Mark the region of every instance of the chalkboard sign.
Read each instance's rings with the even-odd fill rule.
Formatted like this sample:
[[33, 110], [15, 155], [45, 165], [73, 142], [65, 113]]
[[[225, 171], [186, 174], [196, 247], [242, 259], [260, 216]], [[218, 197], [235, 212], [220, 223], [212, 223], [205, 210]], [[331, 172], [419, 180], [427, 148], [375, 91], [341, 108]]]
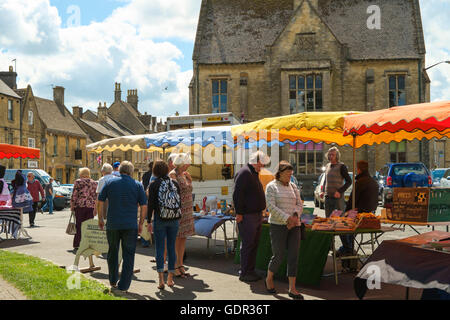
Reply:
[[393, 203], [392, 211], [388, 215], [388, 219], [394, 221], [419, 222], [427, 222], [428, 218], [428, 210], [430, 195], [430, 188], [394, 188]]

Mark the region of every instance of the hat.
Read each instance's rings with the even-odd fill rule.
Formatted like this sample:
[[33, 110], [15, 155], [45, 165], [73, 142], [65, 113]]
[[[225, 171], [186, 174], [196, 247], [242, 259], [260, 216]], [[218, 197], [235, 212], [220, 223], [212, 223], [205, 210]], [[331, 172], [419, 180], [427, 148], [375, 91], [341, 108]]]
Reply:
[[120, 166], [120, 162], [116, 162], [113, 164], [113, 168], [118, 168]]

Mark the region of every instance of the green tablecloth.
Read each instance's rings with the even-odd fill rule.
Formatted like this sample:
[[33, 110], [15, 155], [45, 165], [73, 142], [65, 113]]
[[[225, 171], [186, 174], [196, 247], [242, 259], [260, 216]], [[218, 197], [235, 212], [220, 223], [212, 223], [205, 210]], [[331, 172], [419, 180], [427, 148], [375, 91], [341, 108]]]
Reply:
[[[297, 283], [308, 285], [319, 285], [323, 270], [327, 260], [328, 254], [330, 250], [333, 233], [325, 233], [313, 231], [307, 229], [306, 234], [306, 240], [302, 240], [300, 245], [297, 278]], [[268, 265], [272, 255], [271, 244], [268, 224], [263, 224], [257, 253], [256, 264], [256, 269], [267, 271]], [[285, 257], [283, 264], [275, 275], [277, 277], [286, 277], [287, 273], [287, 265]], [[238, 265], [240, 262], [240, 239], [239, 237], [234, 261]]]

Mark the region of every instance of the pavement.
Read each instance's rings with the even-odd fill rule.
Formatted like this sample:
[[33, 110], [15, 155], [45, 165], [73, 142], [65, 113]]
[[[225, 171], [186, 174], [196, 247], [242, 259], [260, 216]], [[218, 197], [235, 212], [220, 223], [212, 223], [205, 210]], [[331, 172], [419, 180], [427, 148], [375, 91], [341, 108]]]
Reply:
[[7, 282], [1, 277], [0, 278], [0, 301], [9, 300], [27, 300], [27, 298], [23, 295], [21, 291], [16, 288], [12, 285]]
[[[152, 262], [155, 254], [154, 245], [144, 249], [138, 242], [135, 261], [135, 268], [141, 271], [135, 274], [127, 298], [139, 300], [222, 300], [226, 299], [239, 300], [289, 300], [287, 279], [276, 279], [274, 284], [279, 294], [271, 295], [266, 293], [264, 281], [259, 281], [251, 284], [239, 281], [238, 276], [239, 265], [233, 263], [234, 254], [224, 255], [223, 238], [223, 233], [217, 231], [217, 241], [212, 240], [209, 250], [207, 246], [207, 239], [199, 236], [189, 238], [186, 245], [187, 258], [185, 264], [191, 276], [185, 279], [175, 278], [175, 285], [172, 289], [167, 286], [165, 290], [158, 290], [158, 276], [156, 270], [156, 263]], [[43, 214], [37, 213], [35, 228], [28, 228], [28, 217], [24, 216], [25, 226], [32, 239], [8, 240], [0, 242], [0, 249], [27, 254], [49, 260], [59, 266], [73, 266], [75, 256], [72, 250], [73, 236], [66, 235], [65, 231], [71, 212], [67, 209], [62, 211], [56, 211], [54, 215]], [[335, 284], [334, 277], [323, 277], [319, 286], [307, 286], [297, 285], [297, 289], [302, 293], [307, 300], [357, 300], [353, 290], [353, 281], [355, 273], [339, 274], [339, 285]], [[381, 290], [369, 290], [364, 300], [404, 300], [406, 295], [406, 289], [401, 286], [382, 284]], [[105, 255], [98, 258], [94, 257], [95, 266], [100, 266], [101, 270], [84, 275], [101, 282], [109, 288], [107, 260]], [[20, 294], [0, 280], [0, 300], [21, 298]], [[387, 233], [382, 236], [381, 240], [405, 238], [416, 234], [413, 229], [406, 229]], [[410, 288], [409, 299], [420, 299], [422, 290]], [[333, 273], [332, 258], [330, 254], [323, 274]], [[88, 259], [81, 258], [79, 268], [88, 267]], [[416, 229], [421, 233], [431, 231], [431, 228], [422, 227]], [[232, 225], [228, 222], [228, 235], [232, 236]], [[324, 211], [317, 208], [315, 213], [324, 216]], [[313, 202], [306, 202], [305, 206], [313, 206]], [[370, 245], [365, 251], [371, 252]], [[259, 274], [264, 277], [264, 271]]]

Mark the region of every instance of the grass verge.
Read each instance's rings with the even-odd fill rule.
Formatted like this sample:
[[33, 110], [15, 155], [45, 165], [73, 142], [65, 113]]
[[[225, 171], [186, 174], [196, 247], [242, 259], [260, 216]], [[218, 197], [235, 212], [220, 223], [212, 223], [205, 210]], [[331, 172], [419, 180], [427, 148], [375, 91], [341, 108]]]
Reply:
[[[47, 261], [32, 256], [0, 250], [0, 274], [5, 280], [13, 285], [23, 293], [28, 299], [35, 300], [126, 300], [107, 293], [108, 288], [97, 281], [88, 279], [80, 274], [74, 275], [59, 267]], [[79, 289], [68, 289], [71, 287], [79, 287]], [[76, 277], [79, 276], [79, 283]]]

